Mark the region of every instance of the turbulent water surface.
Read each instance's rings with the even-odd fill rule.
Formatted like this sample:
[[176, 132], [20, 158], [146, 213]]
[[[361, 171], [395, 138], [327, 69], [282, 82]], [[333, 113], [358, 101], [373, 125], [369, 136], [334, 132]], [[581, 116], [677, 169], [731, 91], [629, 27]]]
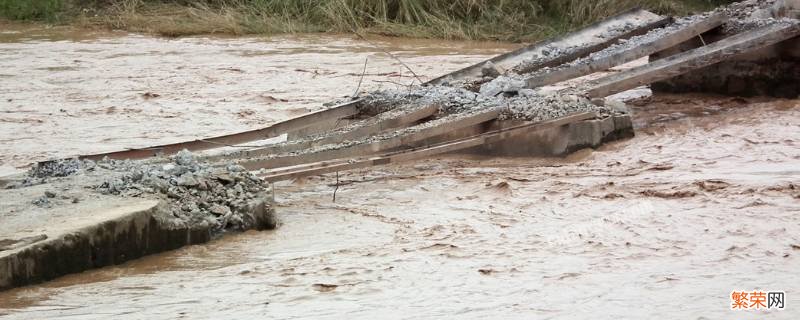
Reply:
[[[450, 156], [371, 170], [342, 173], [335, 203], [332, 198], [335, 177], [313, 178], [277, 185], [279, 229], [268, 232], [249, 232], [111, 267], [63, 277], [49, 283], [0, 292], [0, 319], [211, 319], [296, 318], [319, 319], [362, 318], [482, 318], [794, 319], [800, 302], [800, 104], [797, 100], [738, 99], [698, 96], [670, 96], [640, 99], [635, 103], [638, 137], [560, 159], [520, 159]], [[49, 157], [163, 143], [244, 130], [319, 108], [320, 103], [353, 93], [368, 58], [363, 88], [405, 85], [413, 80], [401, 65], [370, 45], [347, 37], [316, 36], [233, 39], [194, 38], [170, 40], [123, 34], [82, 35], [64, 31], [9, 27], [0, 32], [0, 161], [9, 168]], [[421, 75], [430, 78], [511, 48], [506, 44], [375, 39], [376, 44], [395, 53]], [[729, 310], [732, 290], [787, 291], [787, 311], [743, 312]]]

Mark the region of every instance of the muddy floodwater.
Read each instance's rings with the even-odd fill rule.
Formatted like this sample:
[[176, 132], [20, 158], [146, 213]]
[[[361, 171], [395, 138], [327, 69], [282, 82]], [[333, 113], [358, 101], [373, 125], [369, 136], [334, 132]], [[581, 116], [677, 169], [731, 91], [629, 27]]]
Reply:
[[196, 139], [253, 129], [324, 108], [322, 104], [354, 94], [361, 81], [360, 91], [407, 86], [415, 80], [412, 74], [398, 62], [383, 52], [389, 51], [406, 63], [424, 81], [517, 47], [511, 44], [483, 42], [451, 42], [436, 40], [413, 40], [375, 37], [366, 42], [352, 36], [309, 35], [250, 38], [193, 38], [171, 39], [103, 32], [91, 32], [57, 28], [46, 29], [28, 26], [0, 25], [0, 163], [14, 167], [24, 166], [35, 160], [148, 146]]
[[[338, 319], [345, 318], [586, 319], [796, 319], [800, 311], [800, 100], [745, 99], [688, 95], [637, 98], [633, 104], [638, 137], [560, 158], [500, 158], [452, 155], [389, 167], [341, 173], [334, 203], [334, 175], [276, 185], [279, 226], [274, 232], [249, 232], [111, 267], [63, 277], [44, 284], [0, 292], [0, 319]], [[367, 72], [361, 88], [395, 87], [412, 82], [409, 72], [374, 46], [347, 36], [286, 36], [266, 38], [190, 38], [174, 40], [122, 34], [76, 34], [70, 31], [8, 26], [0, 34], [0, 162], [11, 169], [44, 158], [164, 143], [255, 128], [320, 108], [323, 102], [354, 93], [366, 58]], [[427, 79], [511, 49], [514, 45], [376, 38], [373, 43], [396, 54]], [[730, 293], [734, 291], [786, 291], [785, 311], [731, 311]]]

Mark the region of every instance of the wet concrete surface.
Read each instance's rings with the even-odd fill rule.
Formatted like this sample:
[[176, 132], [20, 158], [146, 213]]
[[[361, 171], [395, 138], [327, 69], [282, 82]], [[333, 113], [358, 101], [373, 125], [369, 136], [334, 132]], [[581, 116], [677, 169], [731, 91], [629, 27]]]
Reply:
[[[136, 319], [355, 318], [570, 318], [794, 319], [800, 300], [800, 194], [800, 100], [737, 99], [704, 96], [668, 97], [643, 98], [633, 104], [638, 137], [592, 150], [582, 150], [564, 159], [496, 158], [449, 156], [379, 169], [340, 173], [335, 204], [332, 200], [336, 182], [335, 174], [277, 185], [279, 227], [275, 231], [246, 233], [107, 268], [63, 277], [48, 283], [0, 293], [0, 319]], [[214, 128], [250, 128], [229, 114], [250, 97], [248, 85], [270, 86], [258, 79], [232, 77], [220, 86], [195, 84], [199, 100], [212, 100], [239, 90], [238, 102], [214, 104], [215, 114], [194, 112], [204, 120], [180, 118], [173, 130], [185, 138], [199, 131]], [[730, 293], [734, 290], [786, 290], [788, 309], [782, 312], [731, 312]], [[461, 54], [405, 57], [423, 70], [457, 69], [442, 62], [456, 56], [466, 64], [484, 58], [488, 52], [458, 46], [447, 50]], [[94, 151], [89, 143], [61, 149], [37, 138], [24, 147], [3, 145], [19, 164], [44, 156], [49, 152]], [[306, 79], [312, 97], [332, 97], [355, 89], [333, 90], [340, 81], [330, 75]], [[116, 136], [124, 143], [153, 144], [164, 132], [152, 132], [153, 138]], [[354, 66], [364, 63], [341, 50], [330, 58]], [[258, 112], [263, 119], [288, 115], [274, 106]], [[215, 50], [244, 40], [201, 40], [217, 44]], [[333, 68], [309, 56], [308, 69]], [[200, 54], [185, 58], [186, 66], [207, 58]], [[128, 66], [142, 68], [160, 59], [156, 57]], [[276, 65], [292, 65], [291, 56], [276, 58]], [[146, 121], [146, 114], [117, 122]], [[99, 102], [122, 99], [113, 92]], [[164, 130], [163, 123], [153, 123], [149, 130]], [[141, 37], [131, 42], [167, 41]], [[41, 117], [55, 123], [67, 117]], [[63, 139], [79, 139], [66, 132]]]

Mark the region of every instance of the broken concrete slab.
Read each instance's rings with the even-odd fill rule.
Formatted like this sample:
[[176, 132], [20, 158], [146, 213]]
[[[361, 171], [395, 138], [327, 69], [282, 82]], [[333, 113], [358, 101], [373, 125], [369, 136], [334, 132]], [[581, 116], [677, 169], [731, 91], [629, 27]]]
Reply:
[[228, 232], [274, 228], [276, 224], [268, 185], [239, 166], [228, 165], [223, 168], [212, 167], [198, 161], [187, 151], [182, 151], [174, 159], [157, 161], [105, 161], [97, 162], [73, 160], [59, 162], [34, 168], [0, 191], [0, 257], [0, 289], [43, 281], [65, 274], [122, 262], [149, 254], [177, 248], [189, 244], [205, 242]]
[[618, 40], [645, 33], [650, 30], [667, 24], [671, 19], [640, 9], [633, 9], [566, 35], [534, 44], [496, 57], [476, 64], [429, 81], [426, 85], [441, 85], [447, 83], [481, 78], [483, 75], [482, 71], [488, 62], [498, 70], [510, 70], [514, 68], [518, 68], [517, 72], [525, 73], [534, 71], [544, 67], [552, 67], [582, 57], [611, 45]]
[[720, 26], [728, 19], [722, 12], [714, 14], [696, 16], [677, 19], [675, 23], [663, 28], [655, 29], [642, 36], [637, 36], [603, 50], [594, 53], [584, 58], [553, 68], [549, 68], [541, 70], [525, 80], [527, 88], [536, 88], [610, 69], [610, 68], [621, 65], [666, 49], [700, 35], [705, 32]]
[[686, 73], [699, 68], [715, 64], [738, 55], [769, 46], [774, 44], [800, 35], [800, 23], [795, 20], [776, 21], [765, 26], [732, 36], [706, 46], [658, 60], [646, 65], [632, 69], [594, 81], [587, 86], [586, 95], [592, 98], [600, 98]]
[[[800, 38], [793, 38], [766, 47], [733, 57], [725, 62], [697, 69], [691, 72], [653, 83], [651, 87], [654, 93], [679, 93], [702, 92], [741, 96], [769, 96], [785, 98], [794, 98], [800, 96]], [[798, 19], [800, 15], [794, 13], [800, 6], [800, 1], [747, 1], [733, 4], [720, 10], [737, 17], [722, 28], [701, 35], [706, 43], [713, 43], [743, 30], [777, 19], [791, 18]], [[650, 55], [651, 62], [666, 57], [697, 48], [704, 45], [700, 39], [694, 39]]]
[[485, 154], [518, 157], [543, 156], [564, 156], [581, 149], [596, 148], [608, 142], [634, 137], [634, 131], [630, 115], [616, 115], [601, 119], [589, 120], [572, 123], [566, 126], [538, 132], [533, 132], [506, 140], [480, 147], [478, 152]]
[[281, 169], [263, 172], [263, 178], [269, 181], [277, 181], [294, 179], [314, 175], [318, 175], [332, 172], [392, 164], [393, 163], [415, 160], [440, 154], [454, 152], [470, 148], [497, 143], [522, 135], [556, 129], [579, 122], [595, 118], [596, 114], [584, 112], [538, 123], [523, 123], [459, 139], [445, 141], [441, 143], [417, 148], [404, 149], [396, 152], [359, 159], [353, 158], [344, 160], [323, 162], [288, 170]]
[[220, 136], [143, 148], [133, 148], [122, 151], [79, 156], [80, 159], [93, 160], [97, 161], [106, 158], [123, 160], [128, 159], [144, 159], [172, 155], [182, 150], [198, 151], [221, 148], [249, 142], [264, 140], [281, 136], [281, 135], [304, 129], [317, 123], [348, 117], [358, 114], [359, 99], [334, 106], [324, 110], [311, 113], [274, 124], [264, 128]]
[[[456, 152], [462, 154], [476, 154], [498, 156], [523, 157], [554, 156], [564, 156], [581, 149], [590, 148], [596, 148], [607, 142], [630, 138], [635, 135], [633, 124], [630, 114], [616, 114], [609, 116], [576, 122], [557, 128], [553, 128], [519, 135], [502, 141], [498, 141]], [[526, 122], [522, 120], [504, 120], [452, 131], [446, 136], [438, 137], [412, 145], [416, 147], [466, 137], [489, 131], [512, 127]]]
[[[29, 211], [16, 218], [4, 217], [4, 229], [0, 235], [0, 241], [13, 242], [12, 246], [0, 247], [0, 290], [42, 282], [64, 275], [121, 263], [147, 255], [175, 249], [187, 245], [207, 242], [213, 238], [210, 226], [201, 226], [179, 223], [165, 216], [164, 203], [156, 200], [128, 199], [112, 199], [108, 198], [89, 201], [48, 211], [50, 214], [38, 220], [31, 219]], [[275, 223], [274, 217], [269, 205], [262, 201], [252, 203], [254, 215], [258, 220], [259, 229], [273, 228]], [[28, 220], [24, 227], [17, 223], [21, 219]], [[15, 230], [8, 230], [11, 225]]]

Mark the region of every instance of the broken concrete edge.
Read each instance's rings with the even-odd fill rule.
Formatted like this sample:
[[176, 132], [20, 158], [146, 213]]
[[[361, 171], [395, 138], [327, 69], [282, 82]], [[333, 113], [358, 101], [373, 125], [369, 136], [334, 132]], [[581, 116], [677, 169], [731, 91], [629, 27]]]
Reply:
[[[601, 29], [605, 25], [610, 25], [616, 22], [625, 21], [629, 18], [628, 23], [633, 23], [633, 21], [644, 20], [644, 24], [627, 34], [620, 35], [614, 39], [609, 39], [603, 43], [592, 46], [588, 46], [579, 52], [573, 52], [568, 59], [564, 57], [551, 59], [546, 62], [541, 63], [540, 67], [553, 66], [576, 59], [585, 54], [602, 49], [621, 38], [631, 37], [639, 34], [643, 31], [663, 26], [671, 22], [672, 18], [661, 16], [638, 7], [632, 8], [563, 35], [534, 43], [510, 52], [505, 53], [469, 66], [441, 76], [427, 82], [423, 85], [428, 86], [442, 85], [447, 82], [463, 80], [480, 75], [481, 70], [488, 64], [493, 65], [503, 64], [502, 69], [511, 69], [520, 61], [509, 62], [556, 44], [573, 42], [581, 35], [594, 29]], [[641, 15], [651, 15], [649, 19], [642, 18]]]
[[[555, 128], [519, 135], [499, 142], [453, 152], [448, 154], [476, 154], [512, 157], [565, 156], [582, 149], [589, 148], [597, 148], [606, 143], [635, 137], [635, 133], [631, 114], [627, 112], [617, 112], [612, 115], [590, 120], [585, 120]], [[464, 128], [450, 131], [446, 134], [410, 144], [408, 147], [418, 147], [475, 135], [490, 131], [516, 126], [526, 122], [522, 120], [495, 120]]]
[[[0, 252], [0, 291], [43, 282], [62, 276], [102, 267], [115, 265], [149, 255], [177, 249], [187, 245], [201, 244], [215, 239], [210, 225], [200, 226], [177, 222], [165, 216], [167, 204], [162, 201], [152, 200], [144, 200], [138, 204], [106, 209], [94, 221], [88, 222], [83, 226], [74, 228], [54, 231], [20, 247]], [[274, 229], [277, 224], [271, 198], [266, 195], [249, 204], [249, 216], [251, 229], [264, 230]]]
[[[654, 93], [687, 93], [698, 92], [747, 97], [762, 96], [785, 98], [796, 98], [800, 96], [800, 37], [795, 37], [766, 47], [733, 57], [724, 63], [719, 63], [694, 70], [690, 73], [680, 75], [650, 84]], [[781, 0], [779, 1], [762, 1], [761, 8], [754, 11], [739, 10], [746, 17], [739, 17], [739, 21], [724, 28], [714, 29], [704, 33], [699, 37], [655, 53], [650, 56], [651, 62], [719, 41], [741, 31], [741, 25], [774, 19], [800, 19], [800, 0]]]
[[[566, 156], [576, 151], [588, 148], [597, 148], [609, 142], [631, 138], [635, 136], [632, 120], [630, 114], [616, 114], [607, 117], [577, 122], [557, 128], [518, 136], [501, 142], [479, 147], [471, 151], [479, 153], [513, 157], [548, 156]], [[510, 123], [504, 125], [514, 125]]]
[[632, 118], [628, 115], [617, 115], [602, 119], [586, 121], [581, 123], [574, 124], [570, 129], [570, 135], [569, 144], [565, 147], [563, 155], [572, 153], [582, 149], [591, 148], [595, 149], [604, 144], [615, 141], [623, 140], [635, 137], [635, 131], [633, 125]]
[[9, 185], [17, 181], [25, 175], [26, 171], [21, 169], [7, 167], [11, 169], [0, 170], [0, 189], [4, 189]]

